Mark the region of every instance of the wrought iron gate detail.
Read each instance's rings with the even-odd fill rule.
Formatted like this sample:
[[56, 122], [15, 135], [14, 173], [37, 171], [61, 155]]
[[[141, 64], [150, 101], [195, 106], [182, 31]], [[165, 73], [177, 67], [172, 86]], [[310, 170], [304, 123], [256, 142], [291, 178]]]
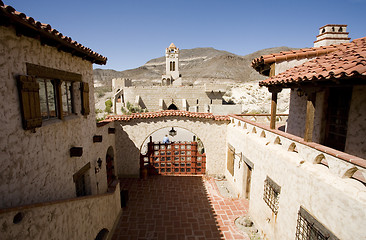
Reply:
[[146, 155], [141, 155], [140, 164], [141, 169], [147, 168], [149, 175], [190, 175], [205, 174], [206, 164], [206, 157], [205, 153], [200, 153], [198, 150], [198, 146], [197, 142], [173, 142], [169, 144], [165, 144], [160, 142], [148, 142], [148, 149]]

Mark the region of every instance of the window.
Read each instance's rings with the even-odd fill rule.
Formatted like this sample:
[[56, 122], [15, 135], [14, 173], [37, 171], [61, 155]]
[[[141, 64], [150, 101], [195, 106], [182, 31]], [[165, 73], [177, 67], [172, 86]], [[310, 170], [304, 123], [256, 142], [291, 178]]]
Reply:
[[[74, 108], [73, 103], [74, 105], [73, 88], [73, 82], [69, 81], [63, 81], [60, 83], [60, 81], [52, 79], [38, 78], [37, 80], [39, 84], [39, 92], [41, 113], [42, 119], [46, 120], [54, 118], [61, 118], [65, 116], [68, 116], [74, 113]], [[61, 101], [62, 102], [58, 103], [58, 95], [62, 96], [61, 97]], [[58, 90], [58, 85], [60, 84], [60, 90]], [[62, 117], [60, 116], [62, 111]]]
[[18, 86], [20, 98], [23, 128], [26, 130], [32, 130], [42, 125], [42, 121], [57, 118], [63, 119], [63, 117], [76, 113], [74, 99], [75, 90], [74, 88], [76, 83], [80, 81], [81, 111], [82, 115], [88, 115], [90, 111], [89, 106], [89, 88], [88, 83], [81, 81], [82, 75], [80, 74], [64, 71], [27, 63], [27, 75], [18, 76]]
[[89, 162], [76, 173], [73, 175], [73, 179], [75, 184], [76, 196], [79, 197], [89, 195], [91, 191], [90, 180], [89, 176], [90, 164], [91, 166], [90, 162]]
[[270, 208], [273, 212], [273, 213], [277, 214], [278, 212], [279, 196], [281, 188], [278, 184], [275, 183], [272, 179], [267, 176], [266, 180], [264, 182], [264, 194], [263, 198], [266, 203]]
[[73, 86], [72, 82], [67, 81], [63, 81], [61, 85], [62, 104], [63, 115], [66, 116], [70, 115], [74, 113], [73, 100], [74, 100], [73, 95]]
[[331, 232], [327, 229], [310, 214], [301, 206], [300, 207], [300, 211], [299, 209], [298, 216], [296, 230], [296, 240], [314, 239], [321, 240], [336, 240], [340, 239], [338, 238]]

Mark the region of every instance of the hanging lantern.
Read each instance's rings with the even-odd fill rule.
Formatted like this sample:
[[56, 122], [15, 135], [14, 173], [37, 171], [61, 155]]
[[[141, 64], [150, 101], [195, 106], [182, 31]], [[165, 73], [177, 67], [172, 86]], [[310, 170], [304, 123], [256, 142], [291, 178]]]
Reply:
[[173, 126], [172, 128], [169, 132], [169, 135], [173, 137], [177, 134], [177, 131], [173, 129], [175, 128]]

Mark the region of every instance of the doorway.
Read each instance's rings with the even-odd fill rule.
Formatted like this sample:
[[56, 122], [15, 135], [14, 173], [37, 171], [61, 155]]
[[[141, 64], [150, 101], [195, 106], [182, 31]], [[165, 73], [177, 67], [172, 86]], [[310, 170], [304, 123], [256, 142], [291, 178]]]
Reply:
[[351, 102], [352, 92], [352, 87], [341, 87], [336, 88], [329, 88], [329, 95], [327, 103], [328, 107], [326, 117], [325, 132], [324, 145], [335, 149], [341, 151], [345, 151], [346, 138], [347, 134], [349, 111]]
[[110, 146], [107, 151], [106, 158], [106, 164], [107, 178], [107, 182], [108, 186], [114, 181], [116, 177], [115, 174], [114, 158], [114, 154], [113, 147]]

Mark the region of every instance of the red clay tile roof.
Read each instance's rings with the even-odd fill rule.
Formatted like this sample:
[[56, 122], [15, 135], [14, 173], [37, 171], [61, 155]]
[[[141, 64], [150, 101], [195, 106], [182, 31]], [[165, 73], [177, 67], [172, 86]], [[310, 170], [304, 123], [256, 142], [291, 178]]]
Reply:
[[296, 59], [300, 60], [300, 59], [317, 57], [331, 52], [336, 50], [337, 49], [337, 45], [331, 45], [329, 46], [315, 47], [296, 50], [290, 51], [285, 51], [283, 52], [266, 55], [261, 56], [257, 58], [253, 59], [251, 64], [254, 69], [260, 73], [262, 73], [262, 69], [266, 69], [266, 65], [268, 65], [267, 70], [269, 65], [276, 62], [285, 61]]
[[89, 61], [93, 63], [100, 64], [106, 64], [107, 58], [97, 53], [66, 36], [54, 29], [48, 24], [44, 24], [40, 22], [36, 21], [31, 17], [26, 16], [24, 13], [16, 11], [13, 7], [6, 5], [0, 0], [0, 25], [8, 26], [9, 25], [14, 25], [17, 30], [17, 34], [21, 34], [38, 39], [43, 43], [52, 46], [56, 47], [60, 50], [71, 53], [76, 56], [78, 56]]
[[217, 121], [230, 121], [230, 120], [229, 116], [225, 115], [214, 115], [211, 113], [201, 113], [185, 111], [177, 110], [167, 110], [163, 111], [154, 112], [138, 113], [134, 113], [130, 115], [108, 115], [106, 119], [100, 122], [124, 121], [129, 121], [135, 119], [146, 119], [162, 117], [176, 116], [183, 117], [196, 118], [200, 118], [211, 119]]
[[336, 45], [336, 51], [333, 51], [325, 55], [318, 57], [303, 64], [290, 69], [277, 75], [260, 82], [259, 84], [263, 86], [304, 83], [303, 82], [327, 80], [344, 79], [352, 77], [358, 77], [366, 80], [366, 36], [352, 41], [351, 43]]

